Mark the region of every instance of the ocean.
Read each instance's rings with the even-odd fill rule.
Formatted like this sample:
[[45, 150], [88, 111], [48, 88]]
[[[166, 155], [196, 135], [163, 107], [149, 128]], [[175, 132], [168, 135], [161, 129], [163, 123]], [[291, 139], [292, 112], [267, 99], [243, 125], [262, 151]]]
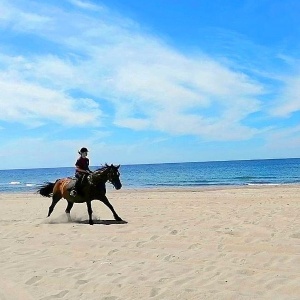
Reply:
[[[120, 166], [121, 180], [124, 189], [129, 188], [148, 188], [181, 187], [233, 186], [254, 185], [271, 185], [294, 184], [300, 183], [300, 158], [294, 158], [292, 159], [275, 159], [231, 161], [199, 162], [173, 163], [126, 165]], [[60, 168], [19, 169], [9, 170], [0, 170], [0, 193], [6, 193], [35, 192], [41, 184], [48, 181], [52, 182], [59, 178], [73, 176], [74, 172], [74, 167], [64, 167]], [[97, 168], [91, 167], [91, 171]]]

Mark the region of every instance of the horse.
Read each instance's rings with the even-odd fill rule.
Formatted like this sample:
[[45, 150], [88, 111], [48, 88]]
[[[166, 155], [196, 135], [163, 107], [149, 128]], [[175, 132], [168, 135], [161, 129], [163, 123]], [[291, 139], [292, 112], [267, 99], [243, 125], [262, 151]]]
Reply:
[[91, 201], [94, 200], [100, 200], [110, 209], [116, 221], [123, 221], [116, 212], [106, 196], [106, 188], [105, 184], [108, 180], [113, 185], [116, 190], [121, 189], [122, 185], [119, 176], [120, 176], [119, 169], [120, 165], [114, 166], [112, 163], [111, 165], [105, 164], [104, 166], [96, 170], [92, 174], [88, 175], [82, 184], [82, 192], [74, 197], [70, 195], [70, 190], [74, 184], [74, 178], [67, 178], [57, 179], [55, 183], [51, 182], [47, 182], [36, 192], [45, 197], [52, 197], [52, 203], [49, 208], [48, 217], [50, 216], [54, 208], [60, 199], [65, 198], [68, 203], [65, 211], [69, 220], [71, 220], [70, 216], [70, 212], [75, 202], [76, 203], [87, 203], [87, 207], [89, 218], [89, 224], [93, 225]]

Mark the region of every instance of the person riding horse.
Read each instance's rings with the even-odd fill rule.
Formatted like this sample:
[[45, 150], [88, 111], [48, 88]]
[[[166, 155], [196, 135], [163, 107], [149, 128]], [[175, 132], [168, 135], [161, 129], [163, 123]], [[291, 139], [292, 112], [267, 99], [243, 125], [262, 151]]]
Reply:
[[88, 149], [84, 147], [79, 150], [78, 152], [80, 156], [77, 160], [75, 164], [76, 169], [75, 172], [75, 176], [77, 179], [74, 188], [71, 190], [70, 195], [75, 198], [77, 194], [80, 195], [82, 194], [82, 189], [81, 189], [88, 175], [92, 173], [92, 172], [89, 168], [89, 160], [87, 157], [88, 153]]
[[106, 189], [105, 185], [107, 181], [112, 184], [116, 190], [121, 189], [122, 185], [120, 178], [120, 174], [119, 169], [120, 165], [112, 165], [105, 164], [102, 168], [96, 169], [93, 173], [88, 176], [88, 179], [81, 188], [84, 194], [73, 197], [70, 194], [69, 189], [69, 185], [72, 181], [71, 177], [58, 179], [54, 182], [47, 182], [39, 188], [38, 192], [41, 196], [52, 198], [52, 203], [49, 208], [48, 217], [50, 216], [59, 200], [63, 198], [67, 200], [68, 204], [65, 211], [70, 221], [70, 212], [72, 208], [74, 203], [82, 203], [86, 202], [88, 210], [89, 218], [89, 224], [93, 226], [94, 222], [92, 216], [93, 210], [92, 212], [91, 202], [94, 200], [99, 200], [107, 206], [111, 211], [116, 221], [121, 222], [123, 221], [118, 215], [109, 201], [106, 195]]

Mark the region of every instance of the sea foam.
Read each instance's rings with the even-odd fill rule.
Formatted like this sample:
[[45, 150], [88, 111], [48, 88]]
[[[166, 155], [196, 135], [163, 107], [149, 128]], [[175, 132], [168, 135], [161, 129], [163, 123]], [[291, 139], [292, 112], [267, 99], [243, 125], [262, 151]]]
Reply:
[[15, 185], [21, 184], [22, 183], [18, 181], [13, 181], [8, 184]]

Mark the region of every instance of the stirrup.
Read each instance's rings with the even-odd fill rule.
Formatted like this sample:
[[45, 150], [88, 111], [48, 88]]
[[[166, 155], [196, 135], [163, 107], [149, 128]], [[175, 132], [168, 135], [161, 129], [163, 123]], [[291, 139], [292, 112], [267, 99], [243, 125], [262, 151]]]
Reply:
[[70, 195], [70, 196], [75, 197], [77, 194], [76, 190], [71, 190]]

